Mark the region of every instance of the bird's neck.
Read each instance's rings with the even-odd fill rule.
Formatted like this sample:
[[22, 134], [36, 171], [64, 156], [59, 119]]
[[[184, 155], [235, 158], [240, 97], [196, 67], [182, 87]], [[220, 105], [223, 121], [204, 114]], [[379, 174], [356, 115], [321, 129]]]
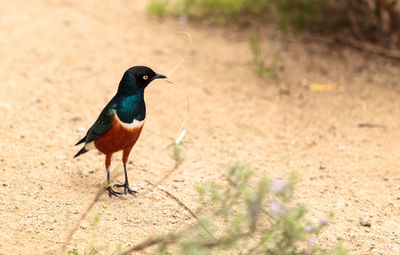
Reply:
[[144, 98], [144, 93], [140, 93], [128, 95], [122, 94], [124, 95], [119, 95], [118, 92], [116, 96], [117, 98], [117, 107], [116, 112], [120, 120], [126, 123], [131, 123], [135, 120], [141, 121], [145, 119], [146, 113], [145, 103]]

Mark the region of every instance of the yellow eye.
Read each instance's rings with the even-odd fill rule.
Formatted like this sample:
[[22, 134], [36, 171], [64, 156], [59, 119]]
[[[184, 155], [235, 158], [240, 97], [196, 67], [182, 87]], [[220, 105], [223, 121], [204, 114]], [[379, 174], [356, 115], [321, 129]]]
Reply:
[[143, 77], [143, 80], [147, 80], [148, 78], [147, 74], [146, 76], [145, 74]]

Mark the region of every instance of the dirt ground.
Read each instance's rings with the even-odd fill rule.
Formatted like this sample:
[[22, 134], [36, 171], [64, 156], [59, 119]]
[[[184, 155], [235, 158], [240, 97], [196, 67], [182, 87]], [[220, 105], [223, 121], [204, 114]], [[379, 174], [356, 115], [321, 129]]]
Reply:
[[[54, 254], [58, 252], [70, 228], [74, 225], [105, 179], [104, 157], [93, 151], [75, 160], [71, 159], [78, 149], [73, 146], [97, 117], [102, 108], [114, 94], [123, 72], [132, 65], [147, 65], [165, 75], [176, 65], [186, 46], [180, 31], [189, 31], [193, 39], [193, 49], [187, 59], [170, 78], [177, 87], [157, 80], [146, 90], [147, 118], [143, 132], [130, 157], [129, 178], [139, 189], [139, 196], [113, 199], [103, 196], [74, 235], [70, 247], [78, 247], [81, 251], [90, 245], [102, 245], [113, 251], [116, 245], [128, 247], [158, 232], [174, 231], [194, 221], [189, 214], [159, 190], [152, 191], [145, 180], [155, 181], [175, 165], [168, 145], [176, 135], [186, 115], [186, 93], [190, 99], [190, 110], [186, 127], [189, 144], [184, 164], [161, 185], [192, 208], [197, 208], [195, 184], [222, 179], [229, 165], [239, 161], [253, 166], [257, 174], [272, 177], [286, 177], [293, 171], [299, 172], [301, 177], [295, 194], [298, 200], [307, 204], [312, 218], [319, 219], [333, 210], [336, 216], [317, 241], [324, 246], [342, 241], [352, 254], [400, 254], [400, 88], [399, 63], [338, 45], [329, 45], [303, 37], [288, 44], [276, 28], [262, 28], [262, 49], [269, 60], [276, 50], [282, 50], [280, 64], [283, 68], [279, 87], [272, 81], [258, 77], [251, 69], [252, 58], [248, 40], [250, 31], [228, 27], [212, 28], [206, 26], [180, 23], [172, 19], [161, 21], [148, 17], [145, 10], [147, 1], [16, 1], [0, 1], [0, 185], [0, 254]], [[307, 90], [306, 83], [338, 83], [339, 89], [327, 93]], [[119, 154], [113, 158], [113, 174], [121, 174], [123, 170]], [[94, 230], [88, 222], [96, 214], [102, 215], [98, 229]], [[380, 124], [385, 127], [359, 127], [360, 123]], [[370, 221], [371, 227], [362, 226], [359, 221]]]

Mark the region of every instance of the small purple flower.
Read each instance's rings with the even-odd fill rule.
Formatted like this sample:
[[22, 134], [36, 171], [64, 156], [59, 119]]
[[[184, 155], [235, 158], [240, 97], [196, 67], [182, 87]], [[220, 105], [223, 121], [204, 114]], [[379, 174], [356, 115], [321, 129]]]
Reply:
[[320, 220], [321, 224], [325, 226], [326, 225], [328, 225], [329, 221], [327, 218], [323, 218]]
[[273, 179], [272, 183], [271, 192], [273, 193], [277, 193], [282, 192], [285, 188], [287, 184], [288, 183], [284, 180], [277, 178], [275, 179]]
[[281, 217], [282, 217], [286, 214], [287, 210], [286, 208], [282, 207], [281, 206], [279, 203], [275, 202], [271, 202], [270, 204], [270, 208], [272, 212], [273, 213], [277, 214]]
[[270, 205], [271, 211], [275, 213], [278, 213], [280, 210], [280, 205], [276, 202], [271, 202]]
[[304, 229], [305, 229], [306, 232], [311, 232], [313, 230], [313, 226], [311, 225], [306, 225]]

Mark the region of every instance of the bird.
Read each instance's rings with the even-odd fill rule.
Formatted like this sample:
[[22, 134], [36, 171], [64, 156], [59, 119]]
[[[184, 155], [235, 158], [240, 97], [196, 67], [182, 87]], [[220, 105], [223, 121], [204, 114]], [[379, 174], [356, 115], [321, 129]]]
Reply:
[[128, 193], [134, 195], [138, 192], [131, 189], [129, 184], [126, 165], [131, 151], [141, 133], [145, 121], [146, 113], [146, 107], [144, 99], [144, 90], [151, 82], [157, 79], [166, 79], [167, 76], [159, 74], [154, 71], [150, 68], [145, 66], [134, 66], [126, 70], [119, 84], [117, 92], [101, 112], [94, 124], [89, 128], [85, 136], [74, 145], [76, 146], [84, 143], [84, 146], [74, 155], [74, 159], [92, 149], [96, 149], [105, 155], [105, 164], [107, 176], [107, 184], [106, 188], [110, 197], [114, 196], [117, 197], [123, 193], [114, 190], [110, 182], [110, 168], [112, 155], [117, 152], [122, 151], [122, 160], [124, 168], [125, 180], [125, 184], [116, 184], [113, 186], [119, 188], [123, 187], [125, 196]]

